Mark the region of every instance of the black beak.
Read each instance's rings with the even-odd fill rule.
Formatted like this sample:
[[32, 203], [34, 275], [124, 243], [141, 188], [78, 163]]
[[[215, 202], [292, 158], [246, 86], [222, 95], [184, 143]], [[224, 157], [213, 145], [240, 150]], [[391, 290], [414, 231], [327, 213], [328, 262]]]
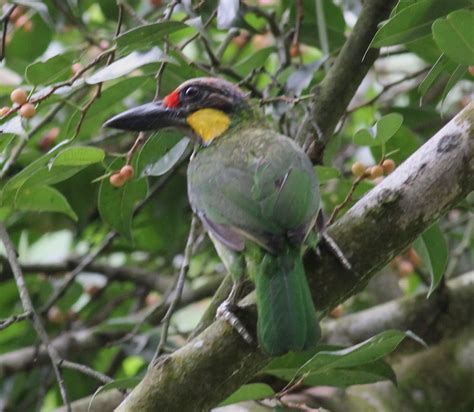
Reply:
[[186, 113], [183, 109], [169, 108], [165, 107], [161, 101], [156, 101], [135, 107], [117, 115], [106, 121], [103, 126], [118, 129], [130, 131], [149, 131], [161, 129], [169, 127], [187, 127], [186, 117]]

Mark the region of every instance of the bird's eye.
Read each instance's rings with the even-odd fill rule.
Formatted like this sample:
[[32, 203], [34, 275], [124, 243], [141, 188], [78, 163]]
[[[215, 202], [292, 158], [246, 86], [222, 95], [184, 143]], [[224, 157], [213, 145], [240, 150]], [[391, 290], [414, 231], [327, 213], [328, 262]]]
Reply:
[[185, 96], [188, 98], [194, 98], [198, 96], [199, 94], [199, 89], [195, 87], [191, 86], [187, 88], [186, 88], [184, 92]]

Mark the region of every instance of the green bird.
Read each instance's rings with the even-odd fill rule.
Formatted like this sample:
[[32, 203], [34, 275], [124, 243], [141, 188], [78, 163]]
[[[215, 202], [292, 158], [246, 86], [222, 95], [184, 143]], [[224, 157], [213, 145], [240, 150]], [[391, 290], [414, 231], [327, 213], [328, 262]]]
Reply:
[[255, 283], [258, 314], [257, 331], [259, 345], [268, 354], [274, 356], [291, 351], [301, 351], [313, 347], [319, 340], [321, 332], [302, 263], [302, 247], [317, 218], [320, 207], [320, 199], [318, 181], [309, 158], [294, 141], [272, 129], [267, 123], [257, 105], [253, 104], [239, 87], [219, 78], [197, 78], [185, 82], [162, 100], [142, 105], [117, 115], [106, 122], [104, 126], [133, 131], [147, 131], [165, 128], [176, 128], [193, 137], [200, 143], [188, 167], [188, 196], [193, 210], [202, 222], [235, 283], [229, 298], [218, 310], [218, 315], [229, 321], [249, 343], [252, 339], [232, 311], [245, 273]]

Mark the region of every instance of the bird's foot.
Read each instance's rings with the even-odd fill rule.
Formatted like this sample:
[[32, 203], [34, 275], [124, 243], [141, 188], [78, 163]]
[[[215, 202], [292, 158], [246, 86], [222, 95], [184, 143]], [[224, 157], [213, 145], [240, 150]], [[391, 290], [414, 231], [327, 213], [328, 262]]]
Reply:
[[238, 332], [241, 337], [249, 344], [253, 344], [254, 340], [247, 330], [242, 322], [235, 313], [237, 306], [232, 300], [228, 298], [223, 302], [219, 306], [216, 312], [216, 318], [219, 319], [225, 320], [234, 330]]
[[340, 262], [343, 267], [348, 270], [352, 270], [352, 266], [342, 251], [334, 240], [328, 233], [324, 231], [320, 233], [321, 239], [327, 247]]

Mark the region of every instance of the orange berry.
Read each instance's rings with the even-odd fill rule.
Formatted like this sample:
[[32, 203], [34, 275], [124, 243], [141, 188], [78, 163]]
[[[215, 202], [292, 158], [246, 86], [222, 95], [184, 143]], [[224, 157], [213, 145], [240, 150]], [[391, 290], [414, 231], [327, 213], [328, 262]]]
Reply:
[[29, 103], [23, 104], [19, 111], [20, 116], [21, 116], [28, 119], [34, 117], [36, 113], [36, 110], [33, 104]]
[[159, 296], [157, 292], [151, 292], [146, 296], [145, 301], [146, 306], [153, 306], [159, 302], [160, 300]]
[[396, 167], [396, 166], [395, 162], [391, 159], [385, 159], [382, 163], [382, 167], [385, 174], [389, 174], [393, 172]]
[[13, 103], [15, 103], [19, 105], [22, 105], [26, 103], [28, 99], [28, 94], [24, 89], [18, 88], [11, 92], [10, 97]]
[[73, 73], [76, 74], [83, 68], [81, 64], [79, 63], [74, 63], [71, 67]]
[[7, 106], [3, 106], [5, 107], [0, 108], [0, 117], [2, 117], [6, 115], [9, 111], [11, 109]]
[[469, 66], [468, 68], [468, 72], [473, 76], [474, 76], [474, 66]]
[[134, 174], [134, 170], [133, 166], [129, 165], [126, 165], [122, 167], [119, 173], [125, 180], [126, 181], [130, 180], [133, 176]]
[[29, 20], [27, 16], [26, 15], [22, 15], [18, 17], [18, 18], [15, 22], [15, 27], [18, 28], [19, 28], [26, 24]]
[[342, 316], [344, 311], [342, 305], [339, 305], [334, 308], [333, 308], [329, 314], [332, 318], [336, 318], [336, 319], [341, 317]]
[[293, 43], [290, 48], [290, 56], [294, 58], [300, 56], [301, 52], [300, 48], [300, 44], [298, 43]]
[[97, 294], [100, 290], [101, 289], [98, 285], [94, 284], [90, 284], [85, 287], [85, 291], [88, 295], [93, 296]]
[[125, 184], [126, 180], [120, 173], [115, 173], [110, 176], [109, 181], [111, 185], [118, 188], [123, 186]]
[[23, 15], [24, 9], [21, 7], [16, 7], [10, 16], [10, 20], [15, 21], [21, 16]]
[[399, 264], [398, 269], [399, 276], [403, 278], [409, 276], [412, 272], [413, 274], [414, 269], [413, 265], [410, 261], [406, 260], [402, 260]]
[[33, 28], [33, 24], [31, 20], [29, 20], [25, 22], [22, 28], [25, 33], [31, 32], [31, 31]]
[[150, 5], [154, 6], [155, 7], [159, 7], [163, 4], [163, 0], [149, 0]]
[[54, 324], [61, 324], [65, 321], [65, 317], [64, 314], [60, 308], [56, 306], [52, 306], [49, 310], [47, 314], [47, 317], [50, 322]]
[[353, 163], [353, 164], [351, 168], [352, 174], [357, 177], [359, 177], [365, 174], [366, 169], [364, 165], [360, 162], [356, 161], [358, 162]]
[[422, 260], [414, 248], [410, 248], [407, 253], [407, 257], [414, 267], [420, 267], [422, 264]]
[[375, 179], [379, 177], [383, 176], [384, 169], [379, 165], [374, 165], [376, 166], [372, 166], [369, 170], [369, 174], [371, 179]]
[[59, 134], [60, 130], [58, 127], [54, 127], [48, 131], [39, 142], [39, 148], [43, 151], [48, 151], [51, 147], [55, 140]]
[[239, 49], [243, 47], [247, 44], [249, 37], [247, 33], [241, 32], [240, 34], [236, 36], [232, 39], [232, 43]]
[[257, 34], [259, 35], [254, 35], [252, 38], [252, 44], [255, 49], [260, 49], [271, 46], [273, 42], [271, 36], [268, 34]]

